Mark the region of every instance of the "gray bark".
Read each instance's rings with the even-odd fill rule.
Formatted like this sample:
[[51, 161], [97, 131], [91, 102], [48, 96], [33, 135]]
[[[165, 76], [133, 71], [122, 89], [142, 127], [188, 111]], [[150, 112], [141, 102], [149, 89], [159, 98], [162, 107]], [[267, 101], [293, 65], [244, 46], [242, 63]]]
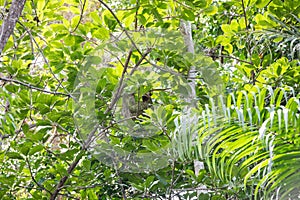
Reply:
[[[191, 22], [182, 20], [180, 21], [181, 31], [182, 32], [185, 44], [187, 48], [187, 52], [194, 54], [195, 54], [193, 38], [192, 37], [192, 33]], [[193, 103], [196, 98], [196, 90], [195, 92], [196, 86], [195, 79], [196, 75], [195, 66], [191, 66], [189, 73], [188, 80], [189, 78], [189, 84], [191, 88], [192, 91], [188, 98], [189, 104], [190, 102], [192, 106], [193, 104]], [[196, 176], [198, 176], [201, 169], [204, 169], [204, 163], [198, 160], [194, 160], [194, 172]], [[207, 192], [205, 184], [200, 187], [203, 190], [197, 190], [197, 194], [199, 195], [201, 193], [205, 193]], [[197, 136], [192, 136], [196, 138], [199, 136], [195, 135]], [[198, 122], [193, 122], [196, 123]]]
[[21, 14], [25, 4], [26, 0], [13, 0], [10, 7], [8, 15], [4, 18], [0, 31], [0, 56], [9, 38], [13, 32], [15, 26]]

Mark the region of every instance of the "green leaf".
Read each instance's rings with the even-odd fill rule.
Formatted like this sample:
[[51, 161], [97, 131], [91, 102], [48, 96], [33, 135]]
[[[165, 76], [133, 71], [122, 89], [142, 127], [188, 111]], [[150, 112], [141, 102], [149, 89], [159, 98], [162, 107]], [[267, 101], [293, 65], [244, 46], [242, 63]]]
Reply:
[[282, 71], [282, 67], [279, 65], [278, 64], [276, 71], [276, 75], [279, 76], [280, 76]]
[[184, 20], [190, 21], [194, 21], [195, 17], [194, 12], [190, 11], [192, 10], [187, 9], [183, 9], [181, 16]]
[[21, 155], [20, 153], [14, 152], [7, 152], [6, 155], [7, 156], [12, 159], [19, 159], [23, 160], [24, 159]]
[[230, 44], [231, 40], [231, 38], [227, 36], [221, 35], [219, 36], [218, 36], [216, 41], [217, 43], [223, 45], [221, 46], [225, 46], [229, 44]]
[[140, 14], [137, 16], [139, 21], [142, 25], [146, 25], [147, 21], [147, 20], [144, 15]]
[[104, 21], [106, 25], [107, 25], [109, 29], [113, 31], [115, 28], [117, 24], [116, 20], [115, 20], [111, 14], [111, 13], [108, 12], [104, 12], [103, 17], [104, 15]]
[[147, 178], [144, 184], [146, 188], [150, 188], [150, 186], [154, 180], [155, 176], [151, 176], [147, 177]]
[[87, 59], [87, 63], [88, 61], [91, 65], [92, 64], [96, 65], [101, 63], [102, 61], [101, 57], [95, 56], [89, 56]]
[[143, 146], [144, 146], [151, 151], [155, 152], [155, 151], [159, 150], [159, 147], [157, 145], [153, 144], [153, 141], [149, 140], [143, 140]]
[[25, 135], [26, 134], [27, 134], [29, 130], [29, 125], [28, 124], [24, 124], [22, 127], [22, 129]]
[[80, 17], [80, 16], [76, 16], [72, 18], [71, 21], [71, 26], [73, 30], [77, 25], [79, 23]]
[[75, 39], [73, 35], [68, 35], [68, 36], [64, 38], [64, 44], [68, 45], [66, 46], [71, 46], [75, 44]]
[[215, 15], [218, 11], [218, 7], [213, 5], [210, 5], [210, 6], [204, 9], [204, 13], [210, 16], [211, 15]]
[[202, 193], [199, 195], [199, 199], [204, 200], [209, 200], [210, 198], [210, 196], [211, 195]]
[[193, 177], [194, 180], [196, 180], [196, 176], [193, 170], [187, 169], [185, 172], [192, 177]]
[[91, 165], [91, 161], [86, 159], [84, 160], [83, 160], [82, 164], [84, 168], [88, 171], [90, 171]]
[[211, 200], [226, 200], [223, 196], [219, 195], [213, 195], [211, 198]]
[[257, 0], [256, 2], [256, 6], [259, 8], [263, 8], [271, 1], [267, 0]]
[[62, 33], [63, 32], [67, 32], [68, 31], [66, 27], [62, 24], [51, 24], [50, 27], [52, 28], [53, 32], [58, 32]]
[[167, 9], [168, 5], [165, 3], [159, 3], [157, 6], [158, 8], [163, 9]]
[[43, 150], [44, 149], [43, 145], [37, 145], [32, 148], [30, 150], [28, 154], [28, 155], [32, 155]]
[[91, 189], [90, 189], [88, 190], [87, 191], [88, 199], [93, 199], [94, 200], [99, 199], [96, 193], [97, 192]]
[[29, 132], [26, 134], [25, 133], [26, 137], [27, 138], [33, 142], [41, 141], [45, 135], [46, 133], [46, 131], [53, 129], [49, 127], [45, 128], [41, 128], [38, 132], [35, 133]]
[[161, 16], [156, 8], [155, 7], [152, 11], [152, 13], [158, 21], [159, 22], [163, 22], [163, 20]]
[[200, 170], [198, 175], [197, 180], [198, 183], [202, 183], [204, 178], [205, 178], [206, 172], [207, 171], [203, 169], [201, 170]]
[[20, 151], [23, 155], [27, 155], [32, 146], [32, 142], [29, 141], [25, 141], [27, 142], [22, 143], [20, 147], [19, 148]]
[[193, 2], [194, 5], [199, 8], [204, 8], [211, 3], [211, 0], [195, 0], [197, 1]]
[[224, 46], [224, 50], [225, 50], [230, 54], [232, 54], [233, 50], [233, 46], [230, 44], [226, 44], [228, 45]]
[[50, 111], [50, 107], [47, 105], [39, 103], [36, 103], [35, 106], [38, 111], [42, 114], [45, 114], [49, 112]]
[[17, 93], [19, 88], [19, 87], [15, 85], [9, 84], [10, 85], [6, 85], [5, 88], [8, 92], [15, 93]]
[[45, 0], [38, 0], [37, 3], [37, 10], [41, 11], [42, 12], [46, 4]]
[[94, 23], [98, 25], [101, 25], [102, 23], [102, 22], [97, 11], [93, 11], [95, 12], [91, 12], [90, 15], [93, 20]]
[[109, 31], [107, 29], [103, 28], [99, 28], [96, 30], [92, 31], [92, 36], [93, 36], [101, 40], [106, 40], [110, 38]]
[[280, 36], [281, 37], [277, 37], [274, 39], [272, 40], [276, 43], [281, 42], [284, 38]]

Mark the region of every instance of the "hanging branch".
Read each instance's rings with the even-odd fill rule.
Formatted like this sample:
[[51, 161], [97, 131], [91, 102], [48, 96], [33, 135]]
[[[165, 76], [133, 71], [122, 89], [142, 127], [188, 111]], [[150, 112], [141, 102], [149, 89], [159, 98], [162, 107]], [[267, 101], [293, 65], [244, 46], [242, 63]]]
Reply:
[[9, 38], [13, 32], [15, 25], [21, 14], [25, 4], [26, 0], [13, 0], [10, 7], [9, 12], [7, 16], [4, 20], [1, 27], [0, 38], [0, 56]]

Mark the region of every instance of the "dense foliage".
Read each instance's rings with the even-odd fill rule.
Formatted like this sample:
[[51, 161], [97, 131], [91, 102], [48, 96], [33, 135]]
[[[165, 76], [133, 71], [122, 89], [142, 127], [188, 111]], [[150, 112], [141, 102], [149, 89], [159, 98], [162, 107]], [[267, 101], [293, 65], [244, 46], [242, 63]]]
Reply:
[[[229, 0], [225, 1], [209, 0], [132, 0], [128, 1], [76, 0], [27, 0], [13, 32], [0, 56], [0, 135], [1, 139], [0, 154], [0, 199], [208, 199], [299, 199], [300, 137], [300, 0]], [[2, 30], [12, 4], [11, 0], [0, 0]], [[189, 21], [191, 25], [193, 49], [188, 43], [186, 37]], [[203, 164], [199, 171], [194, 164]]]

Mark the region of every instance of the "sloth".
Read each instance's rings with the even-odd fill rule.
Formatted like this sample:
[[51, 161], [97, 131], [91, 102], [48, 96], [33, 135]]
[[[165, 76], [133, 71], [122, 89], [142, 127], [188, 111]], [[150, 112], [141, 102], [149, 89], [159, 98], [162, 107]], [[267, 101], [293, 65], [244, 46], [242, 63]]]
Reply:
[[151, 97], [152, 93], [150, 92], [146, 92], [148, 93], [143, 94], [140, 99], [136, 100], [135, 93], [134, 93], [123, 95], [123, 102], [122, 109], [122, 113], [125, 118], [131, 118], [135, 119], [141, 115], [143, 115], [144, 111], [145, 110], [152, 107], [153, 102], [152, 101]]

